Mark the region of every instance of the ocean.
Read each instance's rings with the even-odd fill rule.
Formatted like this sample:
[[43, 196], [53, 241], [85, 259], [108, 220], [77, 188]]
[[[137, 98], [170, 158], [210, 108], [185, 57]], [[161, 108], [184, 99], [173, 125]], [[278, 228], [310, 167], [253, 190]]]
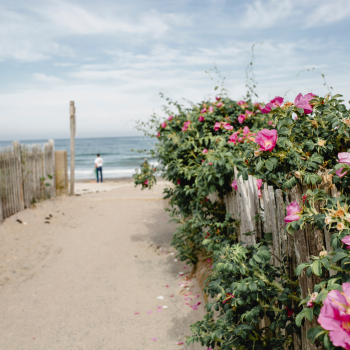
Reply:
[[[75, 178], [82, 180], [95, 179], [94, 170], [94, 161], [98, 152], [103, 159], [103, 178], [118, 178], [131, 177], [135, 173], [135, 169], [140, 167], [146, 157], [154, 166], [158, 165], [157, 159], [148, 157], [143, 153], [138, 153], [137, 150], [151, 150], [157, 140], [142, 136], [135, 137], [124, 137], [102, 138], [77, 138], [75, 141]], [[68, 169], [70, 169], [70, 139], [55, 139], [55, 150], [67, 150], [68, 156]], [[20, 141], [20, 143], [29, 144], [41, 144], [47, 142], [47, 140], [30, 140], [28, 141]], [[0, 141], [0, 147], [8, 146], [13, 143], [10, 141]], [[132, 149], [136, 150], [133, 153]]]

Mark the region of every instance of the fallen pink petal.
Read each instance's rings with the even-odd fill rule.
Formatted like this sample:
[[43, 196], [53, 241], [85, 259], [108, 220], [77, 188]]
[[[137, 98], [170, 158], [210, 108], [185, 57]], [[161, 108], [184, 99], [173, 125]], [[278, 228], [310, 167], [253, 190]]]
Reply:
[[170, 295], [170, 297], [174, 297], [174, 295]]
[[164, 312], [162, 311], [164, 310], [161, 309], [157, 310], [157, 312]]
[[134, 315], [139, 315], [139, 313], [134, 313]]
[[194, 298], [199, 298], [200, 295], [198, 293], [195, 297], [194, 295]]
[[183, 345], [185, 343], [181, 342], [178, 342], [175, 344], [179, 345]]
[[154, 341], [157, 341], [158, 339], [155, 337], [150, 340]]
[[147, 314], [152, 314], [152, 311], [147, 311]]

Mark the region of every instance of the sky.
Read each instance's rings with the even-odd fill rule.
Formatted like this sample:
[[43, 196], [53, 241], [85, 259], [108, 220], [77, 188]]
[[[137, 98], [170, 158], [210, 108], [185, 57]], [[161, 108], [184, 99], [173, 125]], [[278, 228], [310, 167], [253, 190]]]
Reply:
[[[349, 58], [350, 0], [178, 0], [174, 1], [158, 0], [68, 0], [0, 0], [0, 140], [69, 138], [69, 101], [75, 101], [77, 122], [77, 137], [106, 137], [139, 135], [135, 128], [135, 120], [147, 120], [153, 112], [162, 115], [160, 91], [174, 100], [184, 103], [188, 100], [196, 103], [215, 96], [214, 88], [224, 76], [231, 99], [241, 99], [246, 93], [246, 68], [252, 58], [252, 44], [254, 48], [253, 70], [257, 84], [258, 101], [267, 102], [276, 95], [283, 96], [292, 101], [298, 93], [312, 92], [324, 96], [328, 91], [320, 74], [324, 74], [328, 85], [333, 88], [333, 92], [342, 94], [347, 102], [350, 98], [350, 62]], [[215, 72], [215, 66], [220, 71], [220, 78]]]

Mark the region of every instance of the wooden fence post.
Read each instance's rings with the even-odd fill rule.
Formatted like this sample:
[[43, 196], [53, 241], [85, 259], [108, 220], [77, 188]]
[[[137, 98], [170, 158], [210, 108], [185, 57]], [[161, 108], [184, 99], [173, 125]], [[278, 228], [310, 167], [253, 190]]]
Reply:
[[70, 195], [74, 195], [74, 191], [75, 171], [75, 144], [76, 126], [76, 122], [74, 101], [71, 101], [70, 104]]
[[18, 211], [24, 210], [24, 199], [23, 188], [22, 169], [21, 148], [19, 141], [13, 141], [14, 156], [15, 160], [16, 168], [17, 177], [16, 175], [17, 180], [17, 184], [19, 200]]
[[3, 221], [5, 217], [4, 210], [3, 202], [4, 192], [3, 194], [5, 181], [4, 170], [4, 162], [2, 150], [0, 148], [0, 222], [2, 222]]
[[51, 197], [54, 197], [56, 194], [56, 177], [55, 158], [55, 150], [54, 141], [55, 140], [51, 139], [49, 141], [49, 161], [51, 164], [50, 168], [52, 172], [52, 184], [50, 193]]
[[[50, 140], [49, 143], [45, 143], [44, 146], [44, 166], [45, 172], [44, 170], [45, 184], [45, 192], [46, 196], [51, 197], [55, 196], [55, 182], [54, 180], [55, 176], [54, 171], [55, 173], [54, 156], [53, 140]], [[46, 186], [47, 183], [50, 186]]]

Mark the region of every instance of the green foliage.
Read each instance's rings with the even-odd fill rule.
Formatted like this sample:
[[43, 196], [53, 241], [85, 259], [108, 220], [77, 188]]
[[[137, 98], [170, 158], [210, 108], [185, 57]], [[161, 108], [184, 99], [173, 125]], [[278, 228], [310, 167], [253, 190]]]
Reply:
[[146, 189], [151, 189], [156, 183], [156, 178], [154, 174], [156, 173], [157, 169], [149, 164], [146, 158], [145, 160], [141, 166], [140, 172], [135, 172], [137, 173], [133, 175], [135, 186], [141, 185], [141, 190]]
[[[312, 114], [305, 114], [303, 109], [288, 103], [272, 108], [270, 113], [262, 114], [260, 105], [245, 101], [234, 101], [225, 96], [223, 89], [216, 102], [204, 101], [187, 108], [167, 98], [164, 110], [170, 117], [164, 121], [152, 116], [149, 126], [141, 122], [138, 127], [159, 140], [150, 155], [159, 159], [163, 177], [173, 184], [165, 190], [165, 197], [170, 203], [169, 211], [173, 221], [178, 224], [172, 242], [178, 252], [178, 258], [195, 265], [200, 257], [211, 260], [212, 268], [208, 267], [205, 291], [211, 299], [206, 306], [207, 313], [203, 320], [191, 325], [193, 335], [186, 340], [188, 344], [198, 342], [207, 347], [222, 349], [293, 349], [294, 334], [300, 335], [300, 328], [306, 319], [311, 321], [318, 316], [329, 291], [336, 289], [341, 290], [341, 284], [349, 280], [347, 273], [350, 269], [350, 255], [340, 240], [350, 234], [349, 192], [350, 180], [350, 165], [337, 163], [338, 152], [346, 152], [350, 145], [349, 130], [350, 121], [349, 112], [338, 96], [315, 97], [310, 103], [314, 106]], [[238, 175], [246, 179], [252, 175], [277, 188], [287, 190], [299, 183], [308, 188], [304, 196], [304, 201], [299, 220], [286, 224], [286, 232], [292, 234], [310, 224], [319, 229], [327, 228], [331, 233], [332, 252], [325, 251], [298, 266], [294, 271], [290, 271], [286, 255], [277, 265], [271, 250], [271, 234], [265, 232], [264, 238], [254, 246], [247, 246], [238, 240], [239, 220], [235, 220], [227, 212], [223, 198], [231, 192], [235, 166], [238, 170]], [[278, 140], [272, 151], [259, 151], [259, 145], [254, 142], [257, 133], [262, 129], [277, 130]], [[322, 281], [313, 288], [319, 294], [301, 299], [298, 277], [305, 274], [309, 278], [316, 275]], [[317, 327], [308, 331], [308, 339], [312, 342], [323, 342], [326, 349], [333, 348], [326, 330]], [[145, 189], [145, 180], [149, 179], [148, 188], [154, 176], [145, 162], [140, 174], [134, 174], [135, 184], [141, 184]], [[320, 188], [332, 181], [341, 187], [343, 194], [335, 200]], [[339, 168], [349, 172], [342, 177], [332, 175]], [[258, 327], [263, 319], [269, 319], [270, 327]], [[211, 193], [216, 193], [218, 200], [208, 199]], [[320, 202], [324, 203], [324, 210], [318, 206]], [[332, 269], [337, 275], [329, 277]], [[345, 227], [339, 231], [339, 224]]]

